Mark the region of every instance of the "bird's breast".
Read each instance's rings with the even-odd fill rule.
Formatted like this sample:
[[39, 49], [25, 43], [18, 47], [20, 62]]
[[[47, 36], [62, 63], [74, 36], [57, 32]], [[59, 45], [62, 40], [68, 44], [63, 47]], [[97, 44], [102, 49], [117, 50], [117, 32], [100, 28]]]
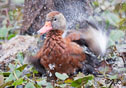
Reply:
[[57, 57], [55, 56], [60, 55], [64, 54], [64, 53], [66, 49], [66, 45], [63, 40], [59, 39], [49, 38], [51, 39], [48, 39], [46, 40], [44, 45], [43, 48], [43, 54], [49, 57]]

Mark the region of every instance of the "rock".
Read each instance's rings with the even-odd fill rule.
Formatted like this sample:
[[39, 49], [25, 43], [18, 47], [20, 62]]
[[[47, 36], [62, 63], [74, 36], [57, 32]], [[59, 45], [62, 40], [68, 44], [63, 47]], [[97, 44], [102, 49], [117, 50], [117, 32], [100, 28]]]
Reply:
[[0, 63], [6, 63], [6, 61], [10, 61], [9, 62], [15, 59], [17, 54], [17, 53], [22, 52], [25, 54], [28, 52], [31, 52], [37, 49], [38, 49], [37, 46], [37, 39], [35, 37], [26, 35], [17, 35], [17, 36], [2, 44], [2, 49], [0, 51]]

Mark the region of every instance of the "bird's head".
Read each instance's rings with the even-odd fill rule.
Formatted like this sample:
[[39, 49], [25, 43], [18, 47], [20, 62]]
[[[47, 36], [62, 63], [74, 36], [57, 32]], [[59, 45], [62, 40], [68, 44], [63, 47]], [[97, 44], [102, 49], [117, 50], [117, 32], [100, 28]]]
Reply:
[[48, 13], [46, 17], [45, 25], [37, 32], [42, 35], [43, 34], [48, 32], [52, 30], [62, 30], [66, 29], [66, 20], [62, 13], [61, 13], [57, 11], [53, 11], [49, 13]]

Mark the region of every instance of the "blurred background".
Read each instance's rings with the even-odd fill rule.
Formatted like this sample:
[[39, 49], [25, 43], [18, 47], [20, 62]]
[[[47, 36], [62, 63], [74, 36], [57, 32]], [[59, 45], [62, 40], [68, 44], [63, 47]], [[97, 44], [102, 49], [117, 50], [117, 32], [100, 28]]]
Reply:
[[[13, 86], [22, 85], [24, 85], [26, 82], [28, 86], [33, 86], [35, 82], [38, 87], [37, 86], [36, 88], [40, 88], [41, 83], [35, 81], [34, 76], [37, 72], [32, 68], [31, 67], [29, 71], [33, 72], [33, 74], [27, 74], [30, 75], [30, 76], [24, 77], [24, 75], [21, 75], [21, 72], [24, 72], [26, 65], [22, 64], [25, 57], [25, 54], [29, 54], [30, 51], [32, 53], [38, 51], [38, 42], [42, 39], [38, 39], [38, 36], [33, 35], [43, 26], [45, 19], [45, 17], [47, 13], [53, 10], [57, 10], [61, 12], [65, 15], [66, 18], [68, 23], [67, 24], [68, 29], [76, 29], [80, 26], [81, 26], [82, 21], [83, 22], [85, 26], [85, 20], [87, 20], [98, 26], [98, 27], [102, 29], [107, 33], [109, 41], [106, 56], [105, 55], [103, 59], [102, 57], [103, 63], [106, 67], [106, 69], [103, 65], [103, 67], [103, 68], [99, 70], [104, 74], [104, 82], [101, 80], [97, 79], [97, 83], [96, 83], [98, 87], [91, 87], [92, 88], [126, 88], [122, 86], [122, 85], [126, 86], [126, 79], [125, 81], [126, 76], [125, 72], [126, 72], [124, 65], [126, 65], [126, 0], [0, 0], [0, 85], [4, 83], [5, 83], [3, 88], [7, 85], [9, 84], [5, 84], [11, 81], [11, 85], [14, 82]], [[121, 87], [115, 87], [114, 83], [118, 82], [118, 81], [122, 80], [122, 82]], [[14, 75], [16, 71], [16, 74], [20, 74], [19, 79], [13, 79], [15, 76], [11, 74], [14, 73]], [[112, 72], [112, 68], [114, 69], [114, 74], [108, 75], [105, 74]], [[110, 86], [104, 87], [100, 87], [106, 85], [105, 81], [106, 79], [109, 85]], [[48, 87], [49, 88], [53, 88], [49, 83], [47, 83]], [[67, 80], [65, 87], [70, 81], [71, 83], [71, 80]], [[36, 87], [26, 87], [24, 88], [35, 88]], [[32, 77], [33, 79], [30, 79], [30, 81], [28, 77]], [[94, 86], [95, 82], [91, 82]], [[112, 83], [114, 87], [110, 87]], [[65, 76], [61, 75], [60, 74], [61, 78]], [[1, 78], [1, 72], [3, 76]], [[28, 80], [24, 81], [24, 78]], [[109, 64], [106, 65], [107, 61]], [[114, 66], [111, 68], [110, 65]], [[92, 78], [91, 78], [92, 81], [94, 79]], [[62, 84], [65, 82], [61, 83]], [[58, 85], [60, 84], [59, 82]], [[90, 75], [89, 78], [90, 79]]]
[[[50, 0], [46, 1], [42, 0], [37, 0], [33, 1], [27, 0], [0, 0], [0, 43], [2, 43], [2, 42], [10, 39], [16, 35], [16, 34], [22, 33], [20, 32], [21, 30], [23, 35], [27, 30], [27, 33], [27, 34], [31, 34], [37, 30], [43, 25], [44, 19], [45, 14], [50, 11], [55, 9], [58, 10], [62, 12], [67, 16], [68, 12], [64, 11], [67, 9], [63, 9], [62, 11], [62, 7], [64, 3], [72, 1], [72, 0], [64, 1], [64, 2], [62, 1], [59, 3], [59, 0]], [[103, 27], [111, 31], [112, 28], [120, 30], [125, 30], [126, 28], [126, 18], [125, 20], [126, 14], [126, 4], [125, 0], [82, 0], [82, 2], [84, 5], [84, 13], [83, 11], [85, 18], [87, 15], [89, 19], [95, 19], [99, 23], [104, 21]], [[75, 8], [80, 10], [81, 4], [79, 4], [75, 6]], [[54, 5], [50, 5], [51, 1], [55, 4]], [[59, 5], [57, 4], [61, 4], [61, 6], [57, 6]], [[71, 11], [71, 13], [73, 12], [69, 9], [67, 10]], [[68, 19], [69, 22], [69, 17], [67, 17]], [[109, 29], [106, 27], [110, 27]], [[42, 9], [40, 8], [41, 6], [42, 8]], [[56, 8], [54, 9], [54, 6]], [[68, 6], [70, 5], [65, 5]], [[75, 13], [74, 15], [76, 15]], [[42, 16], [43, 14], [44, 16]], [[70, 19], [72, 19], [71, 17]], [[110, 26], [111, 24], [111, 28]]]

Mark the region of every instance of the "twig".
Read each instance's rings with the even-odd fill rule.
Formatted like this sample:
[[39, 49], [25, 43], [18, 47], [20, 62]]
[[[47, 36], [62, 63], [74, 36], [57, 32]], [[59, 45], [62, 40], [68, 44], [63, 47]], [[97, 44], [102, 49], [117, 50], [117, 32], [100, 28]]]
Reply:
[[108, 88], [112, 88], [111, 87], [114, 82], [114, 78], [111, 83]]
[[16, 71], [13, 72], [16, 79], [18, 80], [18, 78], [15, 72]]

